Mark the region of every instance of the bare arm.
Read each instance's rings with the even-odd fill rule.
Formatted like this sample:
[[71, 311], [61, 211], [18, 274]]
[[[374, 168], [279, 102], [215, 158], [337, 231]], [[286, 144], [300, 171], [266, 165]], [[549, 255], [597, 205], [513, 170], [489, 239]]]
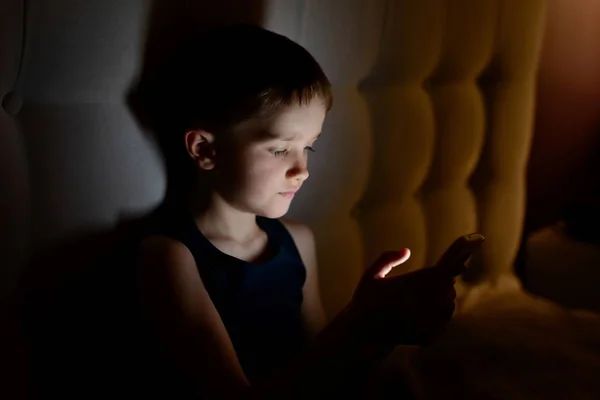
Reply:
[[140, 295], [149, 315], [157, 325], [164, 340], [179, 363], [194, 376], [200, 377], [198, 383], [205, 395], [228, 398], [242, 398], [250, 387], [238, 360], [227, 332], [213, 303], [199, 275], [194, 258], [188, 249], [180, 242], [163, 237], [156, 236], [147, 239], [141, 244], [139, 273]]
[[307, 275], [303, 290], [302, 316], [307, 330], [313, 339], [325, 326], [327, 319], [321, 301], [317, 262], [316, 246], [314, 236], [310, 228], [305, 225], [296, 222], [288, 221], [282, 221], [292, 236], [299, 251], [306, 269]]
[[376, 349], [369, 349], [369, 333], [363, 325], [358, 325], [345, 313], [341, 314], [321, 332], [311, 346], [285, 369], [272, 379], [252, 387], [245, 376], [226, 330], [200, 278], [192, 255], [183, 244], [164, 237], [153, 237], [145, 240], [141, 247], [139, 276], [141, 291], [148, 312], [162, 329], [163, 337], [178, 362], [197, 379], [198, 392], [209, 398], [304, 398], [339, 381], [357, 366], [367, 365], [392, 348], [383, 344]]

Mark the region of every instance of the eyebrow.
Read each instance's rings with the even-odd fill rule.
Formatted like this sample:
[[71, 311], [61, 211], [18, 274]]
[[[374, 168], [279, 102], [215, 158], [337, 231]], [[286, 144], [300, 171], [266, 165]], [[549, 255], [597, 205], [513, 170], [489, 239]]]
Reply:
[[[292, 134], [291, 136], [281, 137], [271, 132], [265, 131], [266, 132], [262, 132], [260, 136], [260, 140], [268, 141], [271, 140], [280, 140], [284, 141], [289, 142], [296, 140], [298, 136], [297, 134]], [[321, 136], [322, 132], [319, 132], [311, 141], [315, 141]]]

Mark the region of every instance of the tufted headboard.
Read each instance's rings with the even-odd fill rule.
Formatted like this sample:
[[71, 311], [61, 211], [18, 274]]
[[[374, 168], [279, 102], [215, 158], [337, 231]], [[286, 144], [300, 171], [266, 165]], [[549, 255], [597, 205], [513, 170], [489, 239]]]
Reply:
[[[317, 234], [324, 300], [331, 315], [346, 303], [366, 262], [371, 262], [381, 250], [407, 246], [414, 251], [410, 269], [432, 263], [458, 234], [479, 230], [488, 238], [475, 278], [492, 280], [510, 273], [521, 235], [524, 206], [524, 179], [532, 128], [535, 75], [542, 33], [544, 0], [351, 0], [339, 2], [253, 0], [235, 18], [260, 23], [301, 43], [317, 58], [334, 84], [335, 104], [311, 162], [311, 181], [296, 198], [290, 216], [307, 222]], [[44, 0], [8, 0], [0, 3], [0, 96], [4, 100], [0, 116], [0, 245], [3, 256], [0, 282], [9, 282], [31, 253], [73, 232], [109, 229], [125, 214], [149, 211], [162, 199], [165, 186], [161, 159], [126, 104], [126, 93], [148, 62], [147, 49], [165, 47], [182, 26], [198, 24], [228, 15], [240, 5], [234, 1], [108, 1]]]
[[360, 204], [358, 217], [368, 258], [372, 258], [383, 248], [392, 248], [399, 242], [413, 249], [414, 267], [433, 264], [456, 236], [476, 231], [482, 232], [487, 238], [480, 258], [473, 261], [469, 280], [495, 282], [502, 276], [512, 275], [512, 267], [520, 242], [524, 217], [525, 193], [525, 172], [532, 135], [536, 74], [543, 30], [545, 0], [515, 1], [448, 0], [390, 1], [388, 5], [379, 53], [369, 75], [359, 86], [368, 105], [372, 129], [373, 147], [370, 179]]

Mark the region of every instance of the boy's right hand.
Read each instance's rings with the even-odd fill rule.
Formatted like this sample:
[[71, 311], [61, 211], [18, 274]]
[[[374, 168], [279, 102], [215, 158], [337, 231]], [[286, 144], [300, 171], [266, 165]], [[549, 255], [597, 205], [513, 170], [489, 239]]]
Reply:
[[456, 294], [453, 281], [462, 269], [455, 266], [438, 265], [398, 276], [385, 277], [393, 268], [407, 261], [410, 256], [409, 248], [398, 251], [385, 252], [365, 272], [355, 292], [349, 308], [361, 324], [368, 324], [373, 328], [374, 340], [393, 342], [389, 344], [420, 345], [427, 344], [441, 332], [450, 320], [454, 311], [454, 301]]

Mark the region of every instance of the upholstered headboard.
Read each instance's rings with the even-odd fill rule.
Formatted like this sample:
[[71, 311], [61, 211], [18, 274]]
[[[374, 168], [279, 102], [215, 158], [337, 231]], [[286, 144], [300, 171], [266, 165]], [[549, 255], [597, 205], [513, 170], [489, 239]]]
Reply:
[[[319, 247], [323, 295], [330, 314], [346, 303], [364, 266], [382, 250], [407, 246], [414, 250], [410, 268], [419, 268], [434, 261], [455, 236], [478, 229], [488, 237], [480, 265], [484, 276], [490, 280], [510, 271], [520, 238], [523, 215], [525, 166], [531, 137], [535, 76], [542, 31], [544, 0], [366, 0], [313, 2], [306, 0], [272, 1], [252, 1], [255, 12], [235, 13], [237, 19], [256, 21], [303, 44], [315, 55], [334, 84], [335, 104], [311, 164], [311, 182], [296, 199], [290, 216], [306, 221], [316, 231]], [[124, 213], [148, 211], [160, 201], [164, 191], [164, 175], [160, 159], [125, 103], [127, 90], [148, 61], [144, 49], [170, 45], [165, 38], [181, 27], [212, 18], [221, 18], [234, 10], [235, 1], [91, 1], [11, 0], [0, 3], [0, 93], [4, 104], [0, 116], [0, 209], [3, 283], [32, 252], [73, 231], [110, 228]]]
[[370, 112], [373, 143], [371, 177], [361, 204], [359, 219], [368, 259], [384, 247], [392, 248], [400, 242], [413, 249], [414, 266], [431, 265], [457, 236], [474, 231], [482, 232], [487, 239], [480, 259], [474, 260], [471, 279], [495, 281], [502, 275], [510, 275], [521, 237], [525, 202], [525, 172], [532, 134], [536, 75], [543, 31], [544, 0], [517, 2], [508, 0], [494, 1], [452, 1], [433, 0], [429, 1], [389, 1], [379, 54], [369, 76], [359, 85]]

